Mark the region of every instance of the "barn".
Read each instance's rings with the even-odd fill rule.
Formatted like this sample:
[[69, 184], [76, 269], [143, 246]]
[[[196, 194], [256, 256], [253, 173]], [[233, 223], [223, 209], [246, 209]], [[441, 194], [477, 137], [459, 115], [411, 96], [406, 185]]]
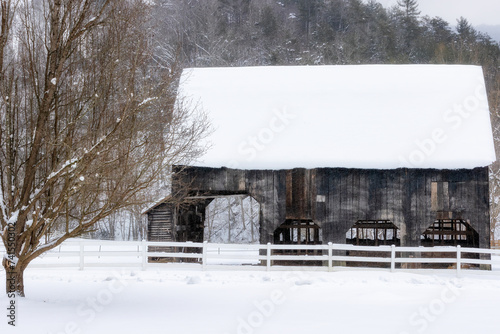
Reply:
[[179, 88], [179, 99], [189, 99], [206, 112], [213, 126], [213, 133], [205, 140], [212, 148], [190, 166], [175, 166], [170, 196], [147, 209], [149, 240], [240, 242], [295, 244], [348, 243], [359, 245], [388, 245], [415, 246], [456, 245], [490, 248], [490, 232], [488, 166], [496, 160], [485, 86], [481, 67], [457, 65], [358, 65], [354, 66], [329, 66], [210, 68], [185, 69]]

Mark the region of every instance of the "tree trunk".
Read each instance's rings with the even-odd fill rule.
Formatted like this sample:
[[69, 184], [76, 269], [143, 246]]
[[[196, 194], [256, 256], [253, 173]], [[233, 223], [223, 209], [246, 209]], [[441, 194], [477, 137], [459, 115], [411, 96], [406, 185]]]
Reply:
[[7, 295], [14, 293], [18, 296], [25, 297], [24, 288], [24, 271], [27, 265], [19, 263], [14, 267], [9, 265], [9, 262], [4, 259], [3, 264], [4, 268], [6, 272], [6, 291]]

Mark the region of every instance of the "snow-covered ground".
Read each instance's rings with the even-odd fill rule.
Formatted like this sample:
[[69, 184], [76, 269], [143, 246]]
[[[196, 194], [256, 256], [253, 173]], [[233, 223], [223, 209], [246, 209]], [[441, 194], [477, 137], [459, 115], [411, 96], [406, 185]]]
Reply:
[[[91, 334], [158, 333], [228, 334], [239, 333], [374, 333], [393, 334], [434, 333], [497, 333], [500, 308], [500, 272], [491, 272], [486, 275], [467, 271], [462, 278], [455, 277], [454, 272], [439, 275], [375, 271], [305, 272], [202, 271], [187, 265], [186, 268], [150, 269], [146, 271], [114, 269], [88, 269], [81, 271], [74, 269], [28, 269], [26, 273], [26, 298], [16, 300], [16, 328], [7, 327], [6, 307], [9, 301], [4, 294], [0, 296], [0, 303], [2, 310], [0, 333], [87, 333]], [[5, 272], [1, 271], [0, 280], [5, 281]]]

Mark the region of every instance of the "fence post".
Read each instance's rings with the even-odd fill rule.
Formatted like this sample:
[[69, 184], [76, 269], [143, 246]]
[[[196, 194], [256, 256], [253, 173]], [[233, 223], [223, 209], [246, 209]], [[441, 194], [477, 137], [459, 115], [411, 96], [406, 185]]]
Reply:
[[457, 277], [460, 277], [461, 271], [461, 246], [459, 245], [457, 245], [457, 265], [456, 263], [457, 269]]
[[332, 242], [329, 242], [328, 245], [328, 271], [331, 272], [333, 268], [332, 251], [333, 246]]
[[79, 270], [84, 270], [84, 245], [83, 241], [79, 241]]
[[204, 270], [206, 269], [207, 261], [208, 243], [208, 241], [204, 241], [203, 243], [202, 250], [202, 269]]
[[395, 246], [393, 243], [391, 246], [391, 272], [394, 272], [395, 270], [395, 265], [396, 251]]
[[269, 242], [267, 243], [266, 256], [266, 270], [269, 271], [271, 266], [271, 243]]
[[142, 253], [142, 269], [144, 272], [147, 268], [148, 258], [148, 249], [147, 242], [144, 238], [142, 241], [141, 249]]

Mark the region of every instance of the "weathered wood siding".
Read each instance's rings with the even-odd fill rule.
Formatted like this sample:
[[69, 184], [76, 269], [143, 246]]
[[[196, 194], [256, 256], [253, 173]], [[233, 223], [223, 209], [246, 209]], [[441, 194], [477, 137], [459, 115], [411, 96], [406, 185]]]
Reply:
[[148, 211], [147, 215], [148, 219], [148, 241], [174, 241], [174, 228], [173, 209], [171, 205], [163, 203]]
[[[177, 174], [174, 185], [189, 184], [190, 195], [248, 194], [254, 197], [261, 205], [261, 243], [272, 242], [274, 230], [287, 219], [311, 219], [322, 228], [323, 242], [345, 243], [345, 232], [359, 220], [391, 220], [401, 231], [401, 245], [418, 246], [420, 242], [420, 235], [441, 215], [447, 215], [451, 218], [468, 220], [480, 236], [480, 247], [489, 247], [490, 233], [488, 183], [488, 171], [487, 167], [468, 170], [407, 169], [381, 170], [333, 168], [279, 170], [241, 170], [222, 168], [189, 167]], [[432, 192], [433, 187], [440, 190], [434, 194], [434, 204]], [[437, 186], [440, 181], [447, 184]]]
[[286, 171], [286, 183], [285, 187], [286, 191], [286, 219], [310, 219], [314, 220], [315, 214], [315, 200], [314, 195], [316, 192], [316, 184], [315, 180], [316, 170], [296, 169]]

